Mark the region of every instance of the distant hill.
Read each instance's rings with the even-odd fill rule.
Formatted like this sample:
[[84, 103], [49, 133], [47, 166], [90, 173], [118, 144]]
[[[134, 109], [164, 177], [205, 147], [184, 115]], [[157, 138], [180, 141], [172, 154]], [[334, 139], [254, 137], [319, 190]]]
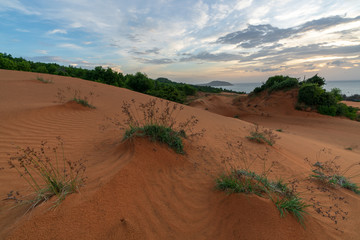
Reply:
[[211, 82], [203, 84], [199, 84], [199, 86], [232, 86], [234, 85], [230, 83], [225, 81], [211, 81]]
[[166, 78], [162, 77], [158, 78], [157, 77], [156, 81], [164, 83], [174, 83], [174, 82]]

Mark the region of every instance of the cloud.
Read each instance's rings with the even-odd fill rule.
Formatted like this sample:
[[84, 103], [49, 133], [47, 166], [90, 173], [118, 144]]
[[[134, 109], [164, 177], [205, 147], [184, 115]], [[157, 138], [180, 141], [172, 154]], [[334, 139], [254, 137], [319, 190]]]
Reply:
[[59, 44], [58, 47], [71, 49], [75, 50], [79, 50], [84, 48], [80, 46], [72, 43], [61, 43], [63, 44]]
[[280, 29], [272, 26], [268, 24], [264, 25], [250, 25], [244, 30], [228, 34], [224, 37], [220, 37], [216, 42], [226, 44], [237, 44], [244, 48], [252, 48], [261, 45], [265, 43], [273, 43], [285, 38], [289, 37], [293, 34], [292, 30], [286, 29]]
[[27, 33], [30, 32], [30, 31], [26, 29], [16, 28], [15, 30], [19, 32]]
[[46, 50], [36, 50], [37, 53], [44, 54], [44, 55], [48, 54], [48, 51]]
[[312, 30], [321, 30], [335, 26], [340, 24], [352, 22], [360, 20], [360, 16], [353, 18], [345, 18], [338, 16], [330, 16], [332, 17], [322, 18], [320, 19], [307, 22], [306, 23], [299, 26], [299, 30], [298, 31], [299, 33]]
[[59, 33], [60, 34], [67, 34], [67, 31], [63, 29], [53, 29], [55, 30], [48, 31], [47, 34], [51, 35]]
[[285, 67], [281, 66], [283, 67], [271, 68], [255, 68], [254, 71], [259, 72], [268, 72], [281, 71], [287, 68]]
[[338, 16], [333, 16], [331, 17], [323, 18], [316, 20], [310, 21], [298, 26], [290, 28], [283, 28], [283, 29], [275, 27], [269, 24], [257, 25], [248, 25], [246, 29], [239, 31], [230, 33], [217, 39], [216, 43], [225, 44], [236, 44], [240, 47], [245, 48], [255, 48], [267, 43], [276, 43], [280, 40], [284, 39], [300, 34], [304, 33], [311, 30], [323, 30], [340, 24], [352, 22], [360, 20], [360, 16], [353, 18], [345, 18]]
[[156, 47], [153, 47], [155, 48], [144, 50], [146, 51], [130, 51], [130, 52], [135, 54], [138, 55], [142, 55], [157, 54], [155, 55], [159, 54], [161, 49]]
[[348, 62], [341, 60], [336, 60], [332, 62], [330, 62], [326, 65], [329, 65], [340, 66], [345, 64]]
[[[190, 54], [191, 55], [189, 57], [181, 58], [180, 61], [182, 62], [186, 62], [198, 60], [214, 62], [228, 61], [239, 60], [242, 58], [241, 56], [236, 54], [222, 53], [218, 53], [214, 54], [204, 51], [197, 54]], [[186, 55], [190, 55], [188, 54], [186, 54]]]
[[10, 10], [14, 10], [19, 11], [27, 15], [40, 15], [40, 13], [24, 6], [19, 0], [1, 0], [0, 3], [0, 12]]
[[146, 64], [157, 64], [155, 65], [169, 64], [174, 63], [174, 60], [168, 58], [152, 59], [139, 59], [139, 58], [137, 59]]

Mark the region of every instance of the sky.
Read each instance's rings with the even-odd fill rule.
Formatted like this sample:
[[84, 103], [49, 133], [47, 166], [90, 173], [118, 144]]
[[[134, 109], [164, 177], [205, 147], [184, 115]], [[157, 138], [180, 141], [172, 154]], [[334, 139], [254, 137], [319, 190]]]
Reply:
[[281, 74], [299, 78], [310, 77], [318, 73], [328, 81], [339, 80], [360, 80], [360, 0], [354, 0], [221, 0], [215, 1], [207, 0], [68, 0], [0, 0], [0, 52], [8, 53], [15, 57], [22, 57], [31, 61], [50, 62], [91, 69], [97, 66], [109, 67], [124, 74], [142, 72], [152, 78], [165, 77], [178, 82], [201, 83], [217, 80], [227, 81], [232, 83], [251, 82], [264, 82], [268, 77]]

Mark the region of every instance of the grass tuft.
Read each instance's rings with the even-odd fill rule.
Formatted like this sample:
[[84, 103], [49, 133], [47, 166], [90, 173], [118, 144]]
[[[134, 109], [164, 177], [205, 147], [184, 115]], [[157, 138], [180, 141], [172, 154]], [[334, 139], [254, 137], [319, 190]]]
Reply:
[[[137, 105], [134, 99], [131, 103], [123, 102], [122, 109], [122, 113], [126, 115], [125, 126], [126, 130], [123, 139], [125, 140], [135, 136], [148, 137], [153, 141], [158, 141], [166, 144], [178, 153], [184, 153], [182, 138], [192, 137], [198, 135], [202, 135], [204, 130], [201, 132], [196, 133], [193, 130], [198, 121], [195, 116], [191, 116], [191, 117], [182, 122], [177, 122], [177, 118], [184, 107], [167, 101], [152, 99], [146, 103]], [[124, 125], [120, 123], [117, 125]]]
[[291, 213], [303, 226], [304, 222], [304, 214], [308, 214], [305, 210], [305, 208], [309, 206], [302, 199], [295, 195], [293, 196], [284, 198], [280, 198], [275, 201], [275, 204], [279, 211], [281, 216], [284, 217], [287, 213]]
[[81, 105], [89, 108], [94, 109], [96, 108], [92, 103], [93, 98], [96, 97], [95, 92], [91, 91], [87, 94], [82, 94], [81, 90], [76, 89], [72, 89], [69, 85], [65, 90], [59, 88], [57, 94], [56, 93], [57, 102], [61, 103], [65, 103], [71, 101], [73, 101]]
[[280, 212], [281, 216], [284, 217], [287, 213], [291, 213], [303, 226], [303, 216], [307, 213], [305, 210], [308, 206], [294, 191], [288, 188], [287, 184], [284, 184], [282, 180], [274, 181], [268, 180], [266, 176], [262, 175], [257, 175], [256, 173], [246, 170], [233, 170], [230, 174], [226, 175], [222, 175], [216, 179], [216, 188], [220, 190], [225, 191], [230, 194], [233, 193], [238, 193], [255, 194], [261, 197], [267, 197], [271, 199], [274, 203]]
[[[58, 136], [59, 145], [52, 148], [47, 146], [45, 141], [42, 142], [39, 151], [29, 147], [25, 148], [19, 148], [16, 156], [11, 157], [8, 163], [10, 168], [14, 168], [27, 183], [34, 192], [25, 201], [25, 203], [30, 203], [30, 210], [43, 202], [47, 201], [56, 195], [55, 207], [64, 200], [66, 196], [74, 192], [78, 192], [80, 187], [84, 184], [85, 180], [84, 173], [86, 169], [84, 161], [80, 160], [75, 162], [66, 159], [64, 153], [63, 140]], [[49, 157], [49, 152], [51, 152], [54, 158]], [[22, 200], [16, 202], [23, 202]]]
[[96, 107], [90, 104], [89, 103], [86, 98], [83, 99], [79, 98], [75, 98], [71, 101], [73, 101], [83, 106], [88, 107], [92, 109], [95, 109]]
[[164, 126], [154, 125], [146, 125], [142, 127], [134, 127], [127, 130], [126, 131], [124, 136], [124, 140], [136, 136], [142, 136], [140, 137], [148, 136], [153, 141], [157, 141], [168, 144], [172, 149], [178, 153], [184, 153], [182, 140], [181, 137], [186, 137], [184, 133], [185, 132], [177, 132], [170, 128]]
[[[353, 169], [360, 166], [360, 162], [355, 162], [357, 163], [352, 164], [343, 170], [340, 165], [336, 164], [336, 160], [340, 157], [335, 157], [331, 159], [324, 162], [317, 161], [313, 164], [310, 163], [308, 159], [306, 159], [310, 165], [312, 173], [309, 178], [315, 179], [319, 181], [324, 184], [334, 187], [338, 186], [352, 191], [357, 194], [360, 194], [359, 186], [355, 183], [351, 182], [350, 179], [356, 177], [360, 176], [359, 172], [354, 170], [355, 175], [348, 174], [349, 170]], [[320, 153], [325, 151], [323, 149]], [[345, 177], [346, 174], [349, 177]]]
[[43, 77], [39, 76], [37, 76], [36, 80], [37, 78], [37, 80], [42, 82], [45, 83], [52, 83], [54, 82], [50, 79], [44, 79]]
[[259, 143], [266, 143], [271, 146], [273, 146], [274, 143], [275, 145], [275, 139], [279, 137], [271, 131], [266, 129], [262, 131], [259, 130], [259, 126], [257, 125], [256, 124], [255, 130], [249, 133], [251, 135], [246, 137], [251, 141], [253, 141]]

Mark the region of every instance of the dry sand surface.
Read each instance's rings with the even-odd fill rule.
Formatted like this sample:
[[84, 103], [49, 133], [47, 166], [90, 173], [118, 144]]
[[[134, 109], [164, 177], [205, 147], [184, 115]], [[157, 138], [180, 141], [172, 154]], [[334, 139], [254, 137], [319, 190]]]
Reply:
[[[60, 135], [64, 139], [66, 157], [73, 160], [86, 159], [86, 185], [77, 193], [70, 195], [55, 209], [50, 209], [53, 205], [50, 201], [25, 214], [26, 206], [11, 208], [12, 200], [1, 200], [0, 239], [360, 239], [360, 196], [343, 189], [332, 189], [321, 187], [316, 183], [307, 179], [310, 173], [310, 167], [305, 158], [314, 163], [339, 156], [338, 163], [343, 169], [360, 160], [360, 123], [346, 119], [323, 116], [310, 112], [301, 112], [293, 110], [295, 92], [248, 100], [244, 95], [240, 100], [232, 96], [204, 96], [192, 103], [195, 107], [185, 106], [179, 117], [180, 121], [194, 115], [199, 121], [195, 131], [205, 130], [204, 135], [185, 140], [185, 154], [178, 154], [164, 145], [140, 138], [121, 142], [124, 131], [111, 122], [109, 118], [121, 120], [125, 119], [120, 107], [123, 101], [147, 102], [152, 97], [124, 89], [68, 77], [41, 75], [44, 79], [51, 79], [53, 83], [43, 83], [35, 79], [40, 74], [0, 70], [0, 169], [0, 192], [2, 199], [6, 199], [7, 193], [12, 190], [27, 191], [28, 186], [13, 169], [9, 169], [7, 161], [16, 151], [15, 147], [39, 147], [41, 141], [46, 140], [50, 145], [56, 143], [56, 137]], [[256, 160], [250, 170], [260, 172], [274, 162], [269, 179], [295, 180], [300, 195], [311, 205], [307, 210], [309, 214], [305, 216], [305, 229], [290, 214], [283, 218], [271, 200], [252, 195], [236, 194], [229, 195], [214, 189], [216, 177], [233, 167], [243, 168], [244, 158]], [[86, 108], [75, 103], [60, 103], [56, 97], [58, 92], [67, 88], [80, 90], [82, 94], [95, 93], [92, 103], [97, 109]], [[254, 128], [254, 123], [272, 129], [282, 129], [275, 144], [271, 146], [250, 142], [246, 137]], [[346, 174], [355, 174], [360, 169], [352, 169]], [[351, 180], [359, 184], [360, 177], [356, 177]]]

